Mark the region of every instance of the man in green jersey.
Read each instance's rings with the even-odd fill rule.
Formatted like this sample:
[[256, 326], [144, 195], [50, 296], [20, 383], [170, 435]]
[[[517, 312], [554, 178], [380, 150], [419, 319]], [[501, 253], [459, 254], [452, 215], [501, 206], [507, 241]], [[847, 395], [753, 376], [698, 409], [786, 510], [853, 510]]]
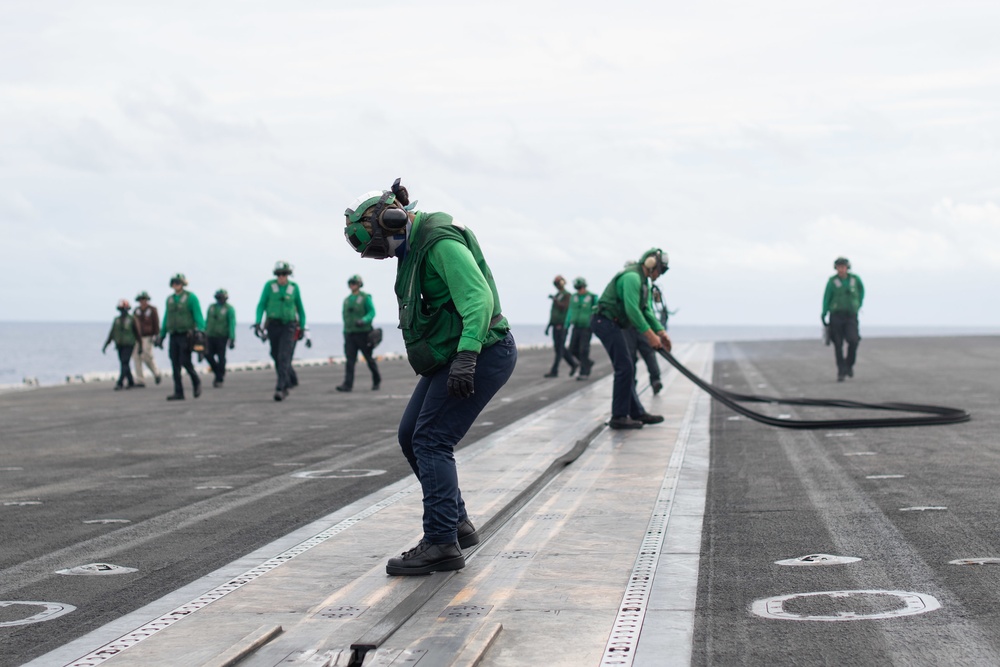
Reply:
[[561, 360], [565, 359], [570, 366], [570, 377], [576, 372], [578, 366], [574, 358], [567, 352], [565, 345], [567, 329], [566, 324], [566, 315], [569, 307], [571, 295], [565, 288], [566, 280], [562, 275], [558, 275], [552, 280], [557, 292], [549, 297], [552, 301], [550, 312], [550, 321], [545, 331], [547, 335], [551, 329], [555, 355], [551, 370], [543, 376], [553, 378], [558, 376], [558, 368]]
[[[838, 372], [836, 381], [841, 382], [847, 377], [853, 377], [853, 367], [855, 363], [857, 348], [860, 340], [858, 320], [858, 313], [864, 301], [864, 286], [859, 276], [849, 272], [851, 263], [844, 257], [838, 257], [833, 265], [837, 273], [829, 278], [824, 293], [821, 319], [824, 325], [829, 327], [829, 338], [833, 344]], [[843, 346], [847, 342], [847, 352], [845, 357]]]
[[277, 378], [274, 396], [274, 401], [281, 401], [288, 396], [289, 389], [297, 384], [292, 369], [292, 359], [299, 328], [306, 329], [306, 317], [298, 285], [289, 279], [293, 271], [291, 264], [284, 261], [277, 261], [273, 272], [276, 277], [265, 284], [256, 311], [255, 327], [259, 332], [262, 319], [266, 313], [267, 319], [266, 329], [271, 348], [271, 355], [274, 360]]
[[593, 364], [589, 355], [591, 339], [591, 319], [597, 304], [597, 296], [587, 290], [587, 281], [582, 277], [577, 277], [573, 283], [576, 293], [572, 295], [565, 318], [565, 325], [567, 329], [572, 326], [569, 345], [566, 353], [572, 369], [578, 363], [580, 370], [576, 380], [586, 380], [589, 376]]
[[118, 303], [119, 316], [114, 319], [111, 329], [102, 349], [102, 353], [106, 353], [107, 346], [114, 341], [119, 357], [120, 365], [120, 374], [114, 390], [122, 390], [124, 381], [128, 383], [125, 388], [130, 389], [134, 387], [135, 383], [130, 366], [130, 360], [134, 349], [137, 344], [141, 355], [142, 337], [135, 318], [129, 313], [130, 303], [125, 299], [121, 299]]
[[206, 314], [206, 335], [207, 339], [206, 358], [214, 374], [213, 387], [222, 387], [226, 371], [226, 348], [233, 349], [235, 345], [235, 334], [236, 318], [234, 308], [228, 304], [228, 291], [220, 288], [214, 295], [216, 302], [210, 305]]
[[169, 355], [171, 360], [174, 384], [174, 392], [166, 400], [185, 400], [181, 370], [186, 370], [192, 381], [194, 398], [201, 396], [201, 382], [191, 360], [191, 356], [196, 332], [204, 331], [205, 324], [198, 299], [195, 295], [185, 289], [188, 283], [184, 274], [178, 273], [171, 278], [170, 285], [175, 293], [167, 297], [166, 306], [157, 346], [161, 347], [165, 338], [169, 335]]
[[643, 336], [653, 349], [671, 349], [671, 341], [651, 310], [649, 292], [650, 281], [655, 280], [668, 269], [667, 256], [661, 249], [653, 248], [643, 254], [638, 263], [630, 263], [612, 279], [598, 300], [597, 312], [592, 319], [592, 329], [606, 349], [614, 367], [614, 377], [611, 418], [608, 425], [613, 429], [639, 429], [644, 425], [662, 422], [664, 417], [646, 412], [639, 400], [634, 381], [635, 368], [632, 349], [627, 342], [625, 328], [633, 326], [639, 336]]
[[423, 495], [423, 537], [416, 547], [388, 561], [386, 572], [391, 575], [414, 575], [465, 567], [462, 551], [480, 540], [465, 508], [458, 481], [454, 449], [492, 397], [507, 382], [516, 364], [517, 350], [507, 320], [502, 314], [495, 281], [474, 234], [447, 214], [407, 210], [409, 195], [396, 179], [391, 191], [371, 191], [359, 197], [346, 209], [345, 235], [351, 246], [365, 258], [398, 258], [395, 288], [399, 306], [400, 324], [410, 365], [420, 377], [402, 417], [397, 433], [402, 451], [421, 484]]
[[363, 281], [359, 275], [353, 275], [347, 281], [351, 293], [343, 302], [342, 314], [344, 323], [345, 355], [346, 360], [344, 382], [336, 387], [336, 391], [347, 392], [352, 391], [358, 352], [361, 352], [372, 375], [372, 390], [379, 390], [381, 378], [377, 364], [373, 356], [373, 348], [369, 340], [375, 311], [371, 295], [362, 291]]

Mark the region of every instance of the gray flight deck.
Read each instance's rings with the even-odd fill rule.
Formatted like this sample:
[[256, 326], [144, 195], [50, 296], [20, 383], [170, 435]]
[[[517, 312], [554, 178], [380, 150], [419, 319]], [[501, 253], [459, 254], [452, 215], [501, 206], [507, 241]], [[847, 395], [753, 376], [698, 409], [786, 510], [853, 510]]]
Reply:
[[[223, 388], [177, 405], [163, 402], [163, 387], [112, 393], [107, 385], [64, 387], [0, 395], [3, 440], [0, 444], [0, 665], [71, 666], [521, 665], [1000, 664], [1000, 530], [997, 485], [1000, 474], [1000, 338], [865, 339], [854, 379], [836, 384], [831, 350], [814, 341], [677, 344], [674, 354], [691, 369], [719, 386], [743, 393], [943, 404], [968, 409], [974, 421], [953, 426], [792, 431], [760, 425], [719, 406], [664, 363], [664, 390], [653, 397], [640, 363], [640, 387], [647, 409], [665, 415], [665, 423], [632, 432], [606, 429], [612, 379], [602, 350], [591, 382], [543, 378], [552, 350], [523, 350], [515, 376], [486, 410], [456, 455], [466, 503], [484, 538], [460, 572], [417, 577], [387, 577], [384, 563], [420, 538], [420, 493], [393, 440], [394, 427], [413, 381], [403, 361], [383, 362], [383, 391], [369, 392], [363, 365], [352, 395], [334, 393], [340, 367], [301, 368], [301, 385], [284, 404], [269, 401], [267, 372], [234, 373]], [[849, 416], [843, 410], [768, 405], [761, 411], [801, 419]], [[98, 563], [135, 569], [118, 574], [66, 575], [57, 570]]]

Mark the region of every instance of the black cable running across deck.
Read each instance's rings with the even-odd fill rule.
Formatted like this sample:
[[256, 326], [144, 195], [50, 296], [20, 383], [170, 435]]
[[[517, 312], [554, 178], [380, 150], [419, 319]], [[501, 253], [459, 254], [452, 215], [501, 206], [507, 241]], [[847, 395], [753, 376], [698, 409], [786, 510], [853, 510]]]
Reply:
[[[783, 398], [740, 394], [727, 391], [709, 384], [690, 371], [668, 352], [660, 348], [659, 353], [677, 370], [714, 398], [734, 411], [758, 422], [777, 427], [795, 429], [869, 428], [955, 424], [968, 421], [972, 418], [967, 411], [949, 407], [896, 402], [884, 403], [869, 403], [840, 399]], [[754, 402], [776, 404], [879, 410], [900, 412], [923, 413], [927, 416], [888, 417], [820, 420], [799, 420], [775, 418], [746, 408], [739, 402]]]

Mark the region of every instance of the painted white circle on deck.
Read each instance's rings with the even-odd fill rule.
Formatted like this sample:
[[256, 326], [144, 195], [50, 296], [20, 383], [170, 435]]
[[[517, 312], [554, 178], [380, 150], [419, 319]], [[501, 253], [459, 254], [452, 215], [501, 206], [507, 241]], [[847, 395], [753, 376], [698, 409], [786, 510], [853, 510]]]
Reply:
[[[874, 590], [845, 590], [789, 594], [754, 601], [751, 609], [754, 614], [766, 618], [784, 620], [836, 622], [842, 621], [873, 620], [920, 614], [939, 609], [941, 605], [936, 598], [927, 594], [902, 591]], [[850, 598], [858, 598], [858, 604], [864, 604], [864, 598], [875, 596], [891, 597], [896, 599], [897, 607], [891, 610], [869, 613], [862, 613], [846, 610], [823, 614], [800, 614], [785, 610], [785, 604], [790, 601], [810, 598], [827, 597], [831, 606], [849, 607]]]
[[305, 471], [294, 473], [291, 476], [295, 478], [314, 479], [347, 478], [357, 478], [378, 476], [386, 473], [386, 470], [370, 469], [345, 469], [343, 470], [321, 470]]
[[43, 607], [44, 609], [33, 615], [22, 619], [12, 621], [0, 622], [0, 627], [9, 627], [32, 624], [50, 620], [69, 613], [77, 608], [69, 604], [38, 601], [0, 601], [0, 607], [8, 607], [18, 605], [22, 605], [36, 607]]

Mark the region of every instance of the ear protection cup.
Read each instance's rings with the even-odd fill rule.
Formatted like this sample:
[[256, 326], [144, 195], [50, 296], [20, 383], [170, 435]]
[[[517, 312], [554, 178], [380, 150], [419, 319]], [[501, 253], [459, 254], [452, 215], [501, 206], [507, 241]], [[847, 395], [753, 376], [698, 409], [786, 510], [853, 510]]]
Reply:
[[381, 214], [378, 220], [379, 223], [384, 229], [395, 232], [404, 228], [408, 221], [408, 214], [404, 209], [398, 208], [387, 208]]
[[661, 274], [665, 273], [668, 269], [668, 265], [663, 252], [661, 249], [653, 249], [648, 251], [648, 255], [642, 262], [642, 266], [646, 269], [651, 271], [658, 268]]

